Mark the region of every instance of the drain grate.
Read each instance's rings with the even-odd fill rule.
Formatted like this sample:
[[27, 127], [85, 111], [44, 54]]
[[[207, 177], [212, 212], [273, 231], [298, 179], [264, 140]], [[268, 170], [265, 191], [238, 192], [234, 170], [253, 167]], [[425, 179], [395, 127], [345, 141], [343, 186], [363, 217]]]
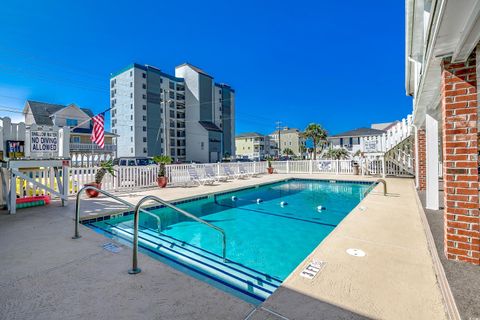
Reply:
[[366, 255], [366, 254], [363, 250], [354, 248], [350, 248], [345, 251], [350, 255], [357, 257], [365, 257]]
[[123, 249], [117, 245], [113, 243], [109, 242], [102, 245], [102, 248], [110, 252], [114, 253], [118, 253]]

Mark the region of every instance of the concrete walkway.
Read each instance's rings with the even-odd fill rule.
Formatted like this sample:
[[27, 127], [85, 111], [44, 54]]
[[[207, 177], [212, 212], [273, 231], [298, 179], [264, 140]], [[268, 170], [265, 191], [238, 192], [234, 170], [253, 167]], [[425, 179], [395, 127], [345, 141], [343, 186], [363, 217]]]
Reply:
[[[0, 319], [130, 319], [134, 318], [151, 319], [341, 319], [361, 318], [408, 319], [444, 319], [445, 314], [414, 195], [412, 180], [388, 179], [390, 195], [386, 198], [378, 194], [378, 189], [359, 204], [367, 210], [355, 209], [262, 306], [256, 307], [144, 255], [139, 256], [142, 273], [133, 277], [125, 272], [130, 266], [131, 249], [123, 246], [118, 254], [102, 249], [102, 244], [112, 241], [81, 225], [82, 239], [72, 241], [74, 206], [73, 200], [67, 208], [54, 203], [48, 206], [18, 210], [17, 215], [0, 214]], [[135, 204], [143, 195], [152, 194], [171, 200], [289, 178], [293, 175], [268, 175], [260, 177], [204, 187], [155, 189], [124, 193], [121, 197]], [[83, 215], [94, 215], [108, 211], [122, 210], [122, 206], [104, 198], [82, 201]], [[325, 267], [312, 281], [298, 277], [299, 270], [313, 257], [328, 262]], [[351, 247], [364, 249], [368, 255], [363, 258], [350, 257], [344, 250]], [[327, 179], [335, 178], [367, 180], [363, 177], [341, 176], [316, 176]]]

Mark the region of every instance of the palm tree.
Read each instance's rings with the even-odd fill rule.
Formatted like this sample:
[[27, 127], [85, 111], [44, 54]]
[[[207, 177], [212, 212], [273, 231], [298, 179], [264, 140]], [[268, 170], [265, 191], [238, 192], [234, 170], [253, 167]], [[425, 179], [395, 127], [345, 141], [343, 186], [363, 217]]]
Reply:
[[332, 148], [331, 148], [324, 154], [324, 157], [328, 159], [339, 160], [344, 159], [348, 159], [350, 155], [349, 151], [343, 148], [336, 149]]
[[295, 155], [295, 154], [291, 148], [286, 148], [283, 150], [283, 154], [287, 156], [291, 156]]
[[317, 149], [318, 146], [322, 146], [326, 143], [327, 139], [327, 132], [321, 125], [313, 123], [310, 123], [306, 128], [304, 132], [303, 133], [303, 137], [307, 139], [311, 139], [313, 143], [313, 157], [316, 161]]
[[307, 149], [305, 145], [304, 144], [300, 144], [299, 149], [300, 155], [302, 160], [303, 158], [304, 160], [305, 154], [307, 151]]

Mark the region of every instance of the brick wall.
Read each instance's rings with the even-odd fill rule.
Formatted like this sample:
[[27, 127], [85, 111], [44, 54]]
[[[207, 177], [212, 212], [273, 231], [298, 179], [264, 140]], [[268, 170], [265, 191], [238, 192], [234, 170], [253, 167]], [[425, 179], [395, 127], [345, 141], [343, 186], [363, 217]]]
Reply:
[[444, 176], [444, 222], [445, 234], [444, 238], [445, 252], [448, 259], [458, 260], [480, 265], [479, 192], [478, 161], [477, 94], [476, 71], [476, 58], [474, 52], [465, 63], [451, 63], [449, 59], [445, 59], [442, 63], [442, 83], [441, 88], [442, 100]]
[[419, 129], [417, 132], [418, 154], [418, 168], [419, 172], [417, 173], [418, 175], [418, 184], [419, 182], [418, 189], [421, 190], [425, 190], [426, 188], [426, 133], [425, 129]]

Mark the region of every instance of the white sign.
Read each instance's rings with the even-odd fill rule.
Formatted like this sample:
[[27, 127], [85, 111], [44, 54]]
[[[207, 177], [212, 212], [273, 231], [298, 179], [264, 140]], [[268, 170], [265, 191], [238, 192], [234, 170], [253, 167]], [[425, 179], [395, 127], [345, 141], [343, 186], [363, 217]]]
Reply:
[[318, 272], [322, 270], [326, 263], [322, 261], [316, 261], [315, 259], [310, 263], [300, 272], [300, 276], [312, 280], [318, 273]]
[[31, 139], [30, 148], [31, 153], [58, 153], [58, 149], [59, 145], [58, 140], [58, 132], [54, 131], [31, 131], [30, 138]]
[[377, 150], [377, 141], [365, 141], [364, 150], [364, 152], [376, 152]]

